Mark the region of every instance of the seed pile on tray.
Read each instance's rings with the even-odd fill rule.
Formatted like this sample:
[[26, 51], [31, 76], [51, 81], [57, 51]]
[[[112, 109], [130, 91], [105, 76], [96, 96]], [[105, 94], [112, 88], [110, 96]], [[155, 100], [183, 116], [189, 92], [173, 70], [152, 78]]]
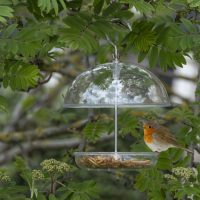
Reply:
[[147, 168], [151, 166], [153, 164], [149, 161], [151, 160], [140, 161], [136, 160], [137, 159], [127, 160], [120, 160], [120, 158], [116, 159], [113, 157], [105, 155], [97, 156], [87, 156], [86, 154], [86, 157], [77, 159], [79, 163], [82, 167], [91, 168]]

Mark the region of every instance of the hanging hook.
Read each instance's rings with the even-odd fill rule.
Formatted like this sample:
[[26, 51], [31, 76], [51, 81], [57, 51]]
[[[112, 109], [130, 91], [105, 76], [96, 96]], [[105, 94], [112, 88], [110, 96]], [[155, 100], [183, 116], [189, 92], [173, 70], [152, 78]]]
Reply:
[[108, 35], [105, 34], [107, 38], [108, 43], [114, 47], [115, 51], [115, 53], [113, 55], [114, 62], [117, 63], [119, 62], [119, 57], [117, 49], [117, 47], [111, 40], [108, 36]]
[[[115, 63], [118, 63], [119, 61], [119, 56], [118, 52], [117, 47], [111, 40], [108, 36], [108, 35], [105, 34], [107, 38], [108, 43], [114, 47], [115, 51], [116, 52], [112, 55]], [[131, 32], [132, 30], [132, 29], [129, 23], [125, 20], [118, 19], [114, 19], [110, 21], [119, 20], [125, 23], [128, 27]]]

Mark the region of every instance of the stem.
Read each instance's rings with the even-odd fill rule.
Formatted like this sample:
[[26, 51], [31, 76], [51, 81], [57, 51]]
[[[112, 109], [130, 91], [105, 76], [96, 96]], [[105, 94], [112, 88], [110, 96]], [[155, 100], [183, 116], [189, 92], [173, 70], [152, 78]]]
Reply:
[[43, 188], [44, 186], [48, 191], [50, 193], [52, 192], [39, 180], [37, 181], [39, 181], [42, 186], [43, 184]]
[[54, 183], [53, 177], [51, 173], [50, 172], [51, 182], [51, 193], [54, 194], [55, 194]]
[[62, 183], [58, 181], [55, 181], [64, 187], [68, 187], [66, 186]]

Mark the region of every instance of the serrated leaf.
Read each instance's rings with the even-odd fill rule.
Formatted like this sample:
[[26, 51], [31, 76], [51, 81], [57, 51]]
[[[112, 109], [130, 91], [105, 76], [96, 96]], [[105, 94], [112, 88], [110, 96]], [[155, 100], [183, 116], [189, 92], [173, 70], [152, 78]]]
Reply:
[[188, 30], [189, 32], [193, 33], [197, 33], [197, 31], [195, 27], [190, 21], [190, 20], [185, 19], [181, 19], [182, 22]]
[[171, 68], [176, 69], [175, 64], [174, 66], [174, 62], [172, 58], [173, 58], [172, 55], [173, 54], [169, 51], [166, 51], [165, 56], [166, 54], [166, 60], [170, 67], [173, 67]]
[[11, 73], [14, 74], [16, 73], [18, 69], [22, 62], [22, 60], [19, 60], [18, 62], [14, 64], [11, 70]]
[[[2, 38], [8, 38], [13, 32], [18, 25], [19, 24], [13, 24], [9, 26], [4, 32], [2, 36]], [[2, 14], [1, 11], [0, 9], [0, 14]]]
[[52, 194], [49, 195], [49, 200], [57, 200], [57, 198]]
[[20, 77], [22, 87], [26, 92], [28, 89], [27, 83], [24, 77]]
[[94, 14], [99, 14], [101, 12], [104, 2], [104, 0], [99, 0], [99, 1], [94, 7]]
[[15, 76], [11, 75], [10, 78], [10, 86], [13, 91], [17, 90], [16, 89]]
[[159, 63], [161, 68], [165, 73], [167, 70], [167, 64], [165, 52], [162, 48], [159, 53]]
[[172, 159], [173, 164], [174, 163], [178, 161], [181, 157], [183, 155], [184, 151], [183, 149], [178, 149], [174, 155]]
[[13, 54], [16, 54], [18, 50], [18, 45], [16, 41], [12, 40], [10, 40], [11, 44], [11, 52], [12, 50]]
[[6, 62], [4, 68], [4, 70], [7, 74], [10, 70], [10, 64], [8, 60], [6, 58]]
[[17, 90], [21, 91], [22, 87], [20, 77], [18, 76], [16, 76], [15, 81]]
[[140, 63], [144, 60], [147, 55], [148, 51], [146, 52], [144, 52], [140, 51], [138, 57], [138, 63]]
[[29, 59], [29, 51], [28, 53], [26, 45], [20, 42], [18, 43], [19, 47], [19, 50], [22, 55], [27, 59]]
[[198, 182], [200, 182], [200, 165], [197, 165], [196, 170], [197, 168], [198, 173], [197, 178]]
[[159, 34], [156, 40], [156, 44], [161, 44], [165, 38], [166, 38], [170, 31], [171, 26], [170, 28], [170, 26], [166, 27], [159, 33]]
[[179, 190], [184, 188], [181, 186], [174, 186], [172, 187], [171, 187], [170, 191], [174, 191]]
[[124, 10], [116, 12], [111, 16], [114, 18], [124, 19], [128, 20], [132, 18], [134, 15], [134, 13], [128, 10]]
[[9, 82], [9, 78], [8, 74], [5, 74], [3, 78], [3, 87], [6, 89], [8, 86]]
[[116, 2], [111, 4], [103, 11], [102, 15], [105, 17], [107, 17], [116, 11], [120, 8], [122, 4], [120, 3], [119, 3]]
[[86, 193], [95, 198], [100, 199], [99, 195], [97, 193], [90, 191], [86, 191]]
[[150, 69], [153, 69], [155, 66], [157, 62], [158, 56], [158, 48], [155, 46], [154, 46], [151, 51], [149, 59], [149, 63]]
[[63, 21], [64, 23], [73, 28], [76, 30], [78, 30], [82, 31], [84, 29], [84, 25], [79, 23], [77, 20], [77, 17], [69, 16], [63, 19]]
[[92, 25], [88, 26], [89, 31], [90, 30], [99, 37], [106, 40], [107, 39], [104, 33], [98, 28]]

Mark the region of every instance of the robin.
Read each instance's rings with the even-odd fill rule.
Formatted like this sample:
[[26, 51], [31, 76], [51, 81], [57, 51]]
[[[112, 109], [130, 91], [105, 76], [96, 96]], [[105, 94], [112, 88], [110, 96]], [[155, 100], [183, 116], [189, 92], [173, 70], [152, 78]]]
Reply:
[[183, 149], [193, 153], [192, 151], [180, 145], [179, 143], [170, 132], [167, 128], [153, 121], [146, 121], [143, 126], [144, 128], [144, 140], [147, 146], [153, 151], [160, 152], [165, 151], [169, 148], [171, 147], [175, 147]]

